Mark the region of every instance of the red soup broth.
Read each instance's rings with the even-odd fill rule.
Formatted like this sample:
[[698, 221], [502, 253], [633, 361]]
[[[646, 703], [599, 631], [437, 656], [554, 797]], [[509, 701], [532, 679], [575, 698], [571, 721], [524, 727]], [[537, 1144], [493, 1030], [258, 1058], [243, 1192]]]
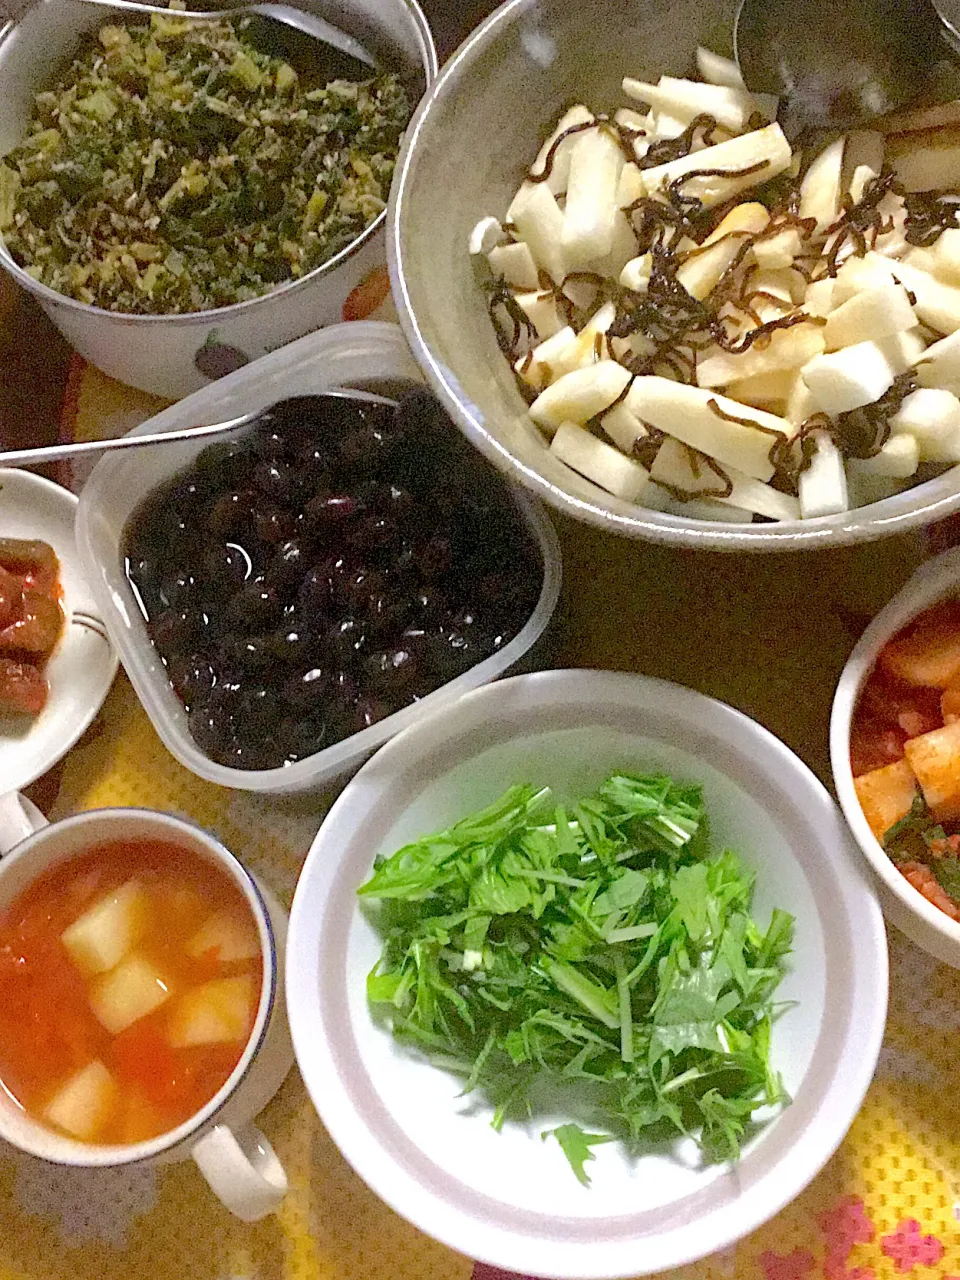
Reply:
[[34, 1119], [79, 1141], [110, 1145], [143, 1142], [178, 1127], [214, 1097], [237, 1066], [251, 1034], [262, 991], [263, 963], [257, 926], [244, 895], [225, 873], [190, 850], [164, 842], [107, 842], [41, 875], [0, 915], [0, 1081], [8, 1094]]

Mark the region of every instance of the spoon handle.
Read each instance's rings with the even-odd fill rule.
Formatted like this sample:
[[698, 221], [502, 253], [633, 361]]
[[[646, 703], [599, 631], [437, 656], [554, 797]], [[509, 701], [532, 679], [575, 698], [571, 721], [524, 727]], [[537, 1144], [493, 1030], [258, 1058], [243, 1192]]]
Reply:
[[72, 459], [79, 456], [105, 452], [228, 434], [239, 427], [253, 420], [256, 415], [248, 414], [225, 422], [182, 429], [177, 431], [124, 436], [116, 438], [37, 447], [0, 452], [0, 467], [19, 467]]
[[[129, 434], [122, 437], [5, 451], [0, 451], [0, 468], [38, 465], [97, 453], [179, 442], [228, 434], [255, 421], [262, 416], [263, 408], [219, 423], [189, 427], [173, 431], [142, 434]], [[315, 394], [317, 398], [352, 402], [395, 409], [398, 402], [395, 398], [360, 389], [334, 387]]]

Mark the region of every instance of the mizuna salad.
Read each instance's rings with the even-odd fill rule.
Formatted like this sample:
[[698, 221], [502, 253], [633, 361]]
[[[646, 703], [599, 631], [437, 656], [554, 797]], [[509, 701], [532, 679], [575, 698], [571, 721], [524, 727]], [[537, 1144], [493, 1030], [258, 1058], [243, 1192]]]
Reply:
[[793, 149], [776, 121], [777, 100], [747, 92], [735, 64], [701, 48], [697, 59], [702, 81], [662, 76], [655, 85], [624, 78], [623, 91], [635, 105], [606, 116], [573, 104], [548, 136], [503, 219], [484, 217], [470, 235], [470, 252], [486, 263], [490, 313], [537, 425], [557, 459], [620, 499], [696, 518], [741, 522], [826, 517], [891, 495], [960, 463], [960, 179], [959, 102], [906, 113], [810, 150]]
[[[788, 1100], [769, 1058], [775, 992], [785, 972], [793, 935], [793, 918], [777, 909], [764, 930], [751, 918], [754, 878], [732, 851], [710, 851], [701, 789], [662, 776], [614, 773], [593, 794], [564, 810], [546, 788], [515, 785], [489, 807], [382, 859], [359, 895], [380, 902], [376, 921], [385, 949], [367, 982], [368, 1000], [389, 1015], [395, 1036], [466, 1079], [464, 1092], [478, 1089], [494, 1107], [494, 1126], [531, 1115], [546, 1086], [572, 1120], [542, 1134], [558, 1141], [581, 1182], [594, 1145], [621, 1139], [636, 1153], [655, 1140], [692, 1134], [707, 1161], [734, 1160], [766, 1108]], [[572, 1119], [585, 1110], [606, 1132], [589, 1134]]]

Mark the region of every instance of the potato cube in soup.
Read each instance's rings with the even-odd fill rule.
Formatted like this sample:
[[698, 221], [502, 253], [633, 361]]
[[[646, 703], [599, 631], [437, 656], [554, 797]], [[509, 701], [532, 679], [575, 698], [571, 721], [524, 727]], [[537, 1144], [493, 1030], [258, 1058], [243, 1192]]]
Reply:
[[111, 1035], [117, 1035], [135, 1022], [151, 1013], [167, 1001], [170, 996], [169, 987], [154, 965], [135, 952], [113, 970], [96, 981], [91, 988], [90, 999], [92, 1009], [99, 1022]]
[[72, 961], [83, 974], [90, 976], [105, 972], [115, 967], [140, 941], [147, 926], [148, 904], [142, 885], [136, 880], [130, 880], [100, 899], [63, 932], [61, 940]]
[[917, 792], [917, 781], [907, 760], [899, 760], [892, 764], [873, 770], [854, 779], [854, 786], [865, 817], [874, 835], [881, 843], [887, 831], [910, 811]]
[[64, 1083], [58, 1090], [43, 1112], [44, 1119], [54, 1126], [81, 1141], [94, 1141], [111, 1119], [118, 1101], [118, 1087], [105, 1065], [98, 1060], [94, 1060]]
[[960, 672], [960, 601], [946, 601], [928, 610], [887, 644], [880, 655], [879, 664], [887, 672], [913, 685], [946, 688]]
[[215, 951], [217, 960], [222, 963], [232, 963], [256, 958], [260, 951], [260, 940], [252, 920], [241, 919], [225, 912], [210, 917], [189, 941], [186, 950], [189, 955], [196, 958]]
[[253, 978], [248, 975], [214, 980], [185, 992], [172, 1012], [168, 1026], [170, 1043], [176, 1049], [208, 1044], [229, 1043], [247, 1039], [252, 1028], [256, 996]]
[[906, 741], [904, 745], [904, 753], [921, 787], [926, 802], [937, 817], [944, 818], [960, 815], [960, 722], [955, 722]]

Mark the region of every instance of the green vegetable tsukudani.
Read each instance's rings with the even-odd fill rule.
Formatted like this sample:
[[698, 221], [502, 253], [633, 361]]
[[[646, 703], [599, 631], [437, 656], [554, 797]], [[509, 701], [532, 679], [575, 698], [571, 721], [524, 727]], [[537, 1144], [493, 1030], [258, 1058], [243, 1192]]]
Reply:
[[494, 1107], [494, 1125], [533, 1114], [532, 1088], [576, 1086], [575, 1115], [608, 1131], [591, 1133], [572, 1122], [551, 1130], [581, 1182], [589, 1182], [584, 1166], [598, 1143], [621, 1138], [634, 1152], [670, 1135], [695, 1135], [706, 1161], [735, 1160], [757, 1109], [788, 1100], [770, 1061], [772, 996], [784, 973], [793, 933], [793, 917], [776, 909], [765, 932], [750, 917], [754, 878], [731, 850], [710, 854], [701, 790], [665, 777], [623, 773], [612, 774], [594, 794], [565, 810], [547, 789], [515, 785], [490, 806], [379, 861], [360, 897], [380, 900], [375, 919], [385, 943], [382, 957], [367, 979], [368, 999], [390, 1013], [394, 1035], [466, 1078], [465, 1091], [480, 1089]]
[[0, 163], [0, 231], [13, 258], [41, 283], [83, 302], [119, 312], [169, 314], [218, 308], [255, 298], [314, 269], [350, 244], [384, 210], [402, 133], [411, 107], [397, 74], [380, 74], [363, 81], [335, 80], [308, 90], [288, 63], [257, 50], [246, 36], [248, 21], [193, 23], [172, 12], [143, 24], [107, 25], [88, 39], [53, 86], [37, 94], [27, 138]]

